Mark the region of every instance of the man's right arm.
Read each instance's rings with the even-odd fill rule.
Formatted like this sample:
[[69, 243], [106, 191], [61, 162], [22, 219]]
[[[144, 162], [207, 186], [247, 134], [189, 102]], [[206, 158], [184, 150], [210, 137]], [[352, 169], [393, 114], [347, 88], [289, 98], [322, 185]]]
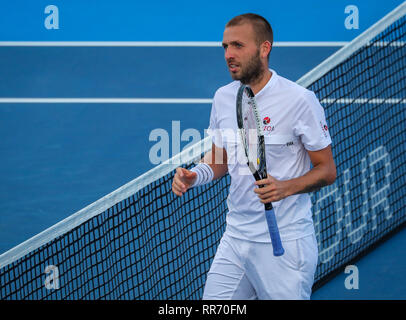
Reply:
[[[210, 167], [213, 172], [213, 180], [223, 177], [227, 173], [228, 169], [227, 164], [227, 154], [225, 149], [217, 147], [213, 142], [211, 151], [205, 154], [201, 162], [206, 164]], [[196, 172], [193, 172], [184, 168], [177, 168], [173, 181], [172, 190], [176, 195], [181, 196], [193, 185], [196, 180], [197, 176]]]
[[228, 171], [227, 162], [227, 154], [225, 149], [223, 148], [218, 147], [213, 143], [212, 145], [212, 149], [208, 152], [206, 153], [201, 162], [205, 163], [209, 165], [213, 171], [214, 175], [213, 180], [216, 179], [223, 177], [227, 172]]

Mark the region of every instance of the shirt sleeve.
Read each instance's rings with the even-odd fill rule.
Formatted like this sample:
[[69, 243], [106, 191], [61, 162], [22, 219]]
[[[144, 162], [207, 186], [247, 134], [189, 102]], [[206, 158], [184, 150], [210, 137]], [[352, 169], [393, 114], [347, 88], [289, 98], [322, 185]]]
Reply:
[[207, 131], [208, 135], [211, 136], [213, 142], [217, 147], [222, 148], [223, 148], [223, 141], [221, 131], [219, 127], [217, 116], [216, 107], [216, 100], [214, 96], [210, 117], [210, 122], [209, 127]]
[[317, 151], [325, 148], [332, 143], [324, 111], [316, 96], [312, 91], [307, 90], [304, 94], [303, 99], [299, 105], [299, 109], [297, 113], [297, 118], [294, 127], [295, 135], [300, 137], [300, 139], [306, 149], [310, 151]]

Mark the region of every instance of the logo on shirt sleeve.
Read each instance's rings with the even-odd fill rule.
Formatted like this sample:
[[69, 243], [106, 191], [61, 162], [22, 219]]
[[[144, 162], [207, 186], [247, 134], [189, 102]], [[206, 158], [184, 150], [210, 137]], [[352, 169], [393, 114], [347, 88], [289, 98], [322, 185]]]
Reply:
[[328, 135], [328, 128], [327, 124], [322, 122], [323, 121], [320, 121], [320, 125], [323, 133], [325, 137], [326, 139]]

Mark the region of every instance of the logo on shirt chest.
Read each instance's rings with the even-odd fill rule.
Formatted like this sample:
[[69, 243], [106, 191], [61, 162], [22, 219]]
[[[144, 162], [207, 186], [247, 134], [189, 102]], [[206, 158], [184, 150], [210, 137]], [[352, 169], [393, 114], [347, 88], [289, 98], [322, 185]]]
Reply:
[[267, 116], [263, 118], [263, 125], [264, 125], [263, 127], [264, 133], [271, 132], [275, 130], [275, 126], [271, 123], [271, 119]]

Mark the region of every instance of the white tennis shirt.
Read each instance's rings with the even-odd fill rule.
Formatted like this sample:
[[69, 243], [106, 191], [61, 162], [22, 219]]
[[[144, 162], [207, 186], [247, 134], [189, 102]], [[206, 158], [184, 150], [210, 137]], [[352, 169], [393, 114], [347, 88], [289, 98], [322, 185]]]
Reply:
[[[278, 75], [275, 71], [271, 70], [272, 74], [271, 78], [262, 90], [256, 94], [257, 107], [263, 123], [265, 141], [267, 170], [270, 175], [279, 180], [286, 180], [302, 176], [310, 170], [312, 164], [306, 150], [317, 151], [326, 148], [331, 142], [323, 108], [320, 104], [314, 93]], [[236, 103], [236, 97], [240, 82], [234, 81], [216, 91], [213, 101], [208, 132], [216, 146], [225, 148], [227, 152], [228, 171], [231, 177], [231, 183], [227, 202], [229, 211], [226, 218], [226, 232], [233, 237], [261, 242], [270, 242], [270, 238], [264, 212], [264, 206], [254, 192], [255, 180], [248, 168], [240, 137], [237, 132]], [[310, 234], [314, 233], [310, 197], [307, 193], [290, 196], [273, 204], [282, 241], [298, 239]]]

